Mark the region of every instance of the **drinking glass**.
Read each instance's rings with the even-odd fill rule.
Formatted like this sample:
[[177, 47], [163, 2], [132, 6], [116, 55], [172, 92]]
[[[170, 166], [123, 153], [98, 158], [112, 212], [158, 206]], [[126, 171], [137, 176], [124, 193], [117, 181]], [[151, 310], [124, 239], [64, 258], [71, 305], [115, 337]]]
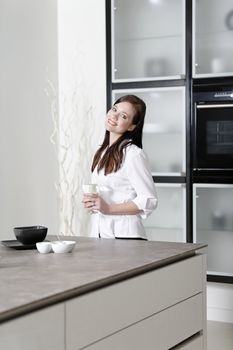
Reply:
[[[98, 193], [98, 185], [96, 184], [84, 184], [82, 185], [83, 193], [86, 194], [94, 194]], [[90, 210], [90, 212], [91, 214], [96, 213], [99, 211], [97, 210]]]

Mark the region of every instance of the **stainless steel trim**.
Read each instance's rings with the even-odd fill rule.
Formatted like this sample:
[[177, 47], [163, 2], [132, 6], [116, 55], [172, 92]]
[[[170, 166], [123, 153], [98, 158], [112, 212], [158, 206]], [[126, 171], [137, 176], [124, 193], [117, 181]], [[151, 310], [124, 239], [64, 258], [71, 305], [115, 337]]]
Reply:
[[233, 107], [233, 104], [207, 104], [203, 105], [196, 105], [197, 109], [208, 108], [216, 108], [229, 107]]
[[233, 169], [233, 168], [207, 168], [204, 167], [200, 168], [193, 168], [193, 171], [201, 171], [199, 172], [204, 171], [210, 171], [210, 172], [214, 171], [218, 172], [220, 171], [224, 171], [228, 172], [231, 171], [232, 173]]

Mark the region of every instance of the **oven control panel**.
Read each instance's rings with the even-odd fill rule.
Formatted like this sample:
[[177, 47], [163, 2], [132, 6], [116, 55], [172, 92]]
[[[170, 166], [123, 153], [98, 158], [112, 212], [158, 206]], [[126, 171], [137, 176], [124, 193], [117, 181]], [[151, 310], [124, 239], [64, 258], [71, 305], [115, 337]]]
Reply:
[[217, 101], [215, 102], [227, 101], [232, 102], [233, 100], [233, 91], [203, 91], [201, 92], [194, 92], [193, 97], [195, 102], [202, 102]]
[[216, 92], [215, 94], [214, 92], [214, 97], [217, 98], [228, 98], [228, 97], [233, 99], [233, 92]]

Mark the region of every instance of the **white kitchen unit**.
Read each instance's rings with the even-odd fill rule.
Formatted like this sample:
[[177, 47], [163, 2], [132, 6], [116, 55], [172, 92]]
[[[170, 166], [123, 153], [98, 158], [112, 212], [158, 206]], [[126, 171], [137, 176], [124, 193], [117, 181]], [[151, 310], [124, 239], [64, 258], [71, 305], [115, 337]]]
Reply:
[[233, 257], [232, 253], [233, 241], [233, 207], [232, 203], [233, 197], [233, 185], [227, 184], [193, 184], [193, 224], [194, 242], [200, 242], [208, 244], [207, 265], [207, 271], [209, 275], [233, 276]]
[[232, 0], [193, 0], [193, 77], [204, 77], [233, 76], [233, 11]]
[[39, 350], [43, 349], [56, 350], [73, 350], [84, 349], [97, 350], [140, 349], [150, 350], [154, 349], [159, 350], [174, 348], [192, 350], [197, 343], [199, 350], [206, 349], [206, 313], [205, 309], [206, 297], [205, 268], [205, 255], [200, 254], [132, 278], [80, 296], [69, 301], [38, 311], [0, 325], [0, 348], [6, 350]]
[[147, 238], [150, 240], [161, 241], [167, 241], [186, 242], [186, 184], [166, 183], [157, 183], [155, 184], [159, 201], [158, 206], [154, 212], [143, 222], [146, 229]]
[[67, 345], [66, 350], [88, 349], [93, 350], [126, 350], [130, 349], [139, 350], [155, 350], [173, 349], [202, 350], [206, 349], [206, 302], [205, 261], [205, 255], [199, 255], [158, 269], [74, 299], [66, 303], [66, 324], [67, 330], [66, 339]]
[[185, 75], [185, 0], [117, 0], [112, 0], [111, 4], [112, 10], [112, 82], [120, 82], [162, 79], [179, 79]]
[[0, 272], [1, 285], [0, 292], [0, 350], [80, 350], [84, 349], [97, 350], [155, 350], [181, 349], [192, 350], [198, 343], [198, 350], [206, 350], [206, 257], [203, 251], [206, 245], [200, 244], [116, 239], [104, 239], [70, 236], [69, 239], [78, 241], [72, 253], [62, 254], [39, 254], [36, 249], [14, 250], [0, 244], [1, 267]]
[[145, 101], [147, 108], [143, 133], [143, 147], [148, 156], [153, 176], [154, 175], [176, 176], [185, 175], [185, 130], [186, 126], [185, 119], [185, 87], [162, 87], [160, 88], [133, 89], [113, 90], [112, 95], [113, 102], [123, 95], [132, 94], [136, 95]]

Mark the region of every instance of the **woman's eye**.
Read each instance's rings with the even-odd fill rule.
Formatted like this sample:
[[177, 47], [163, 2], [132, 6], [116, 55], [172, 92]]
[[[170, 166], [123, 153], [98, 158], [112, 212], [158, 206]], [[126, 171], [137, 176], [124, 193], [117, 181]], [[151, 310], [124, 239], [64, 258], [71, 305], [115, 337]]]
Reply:
[[124, 114], [121, 115], [123, 119], [126, 119], [128, 117]]
[[112, 109], [114, 111], [116, 111], [116, 107], [113, 106]]

